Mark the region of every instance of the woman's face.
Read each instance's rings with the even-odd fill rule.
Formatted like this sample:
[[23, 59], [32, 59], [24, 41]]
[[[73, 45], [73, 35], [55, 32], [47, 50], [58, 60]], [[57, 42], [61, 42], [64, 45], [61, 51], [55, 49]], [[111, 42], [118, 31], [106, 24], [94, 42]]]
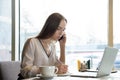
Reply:
[[52, 39], [58, 41], [56, 40], [60, 39], [60, 38], [64, 33], [65, 35], [66, 24], [67, 24], [65, 20], [61, 20], [61, 21], [56, 31], [52, 37]]

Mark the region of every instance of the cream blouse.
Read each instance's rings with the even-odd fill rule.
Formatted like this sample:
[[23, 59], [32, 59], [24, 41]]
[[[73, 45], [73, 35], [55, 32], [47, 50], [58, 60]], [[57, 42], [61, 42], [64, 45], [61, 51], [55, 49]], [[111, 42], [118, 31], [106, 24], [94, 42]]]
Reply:
[[35, 75], [41, 72], [39, 72], [39, 67], [42, 66], [47, 66], [52, 65], [56, 66], [56, 65], [60, 64], [60, 60], [59, 62], [57, 55], [56, 57], [56, 51], [55, 46], [52, 42], [51, 46], [52, 50], [50, 56], [48, 57], [44, 50], [44, 48], [43, 48], [41, 43], [40, 42], [37, 38], [31, 38], [27, 40], [24, 46], [22, 54], [21, 69], [21, 75], [26, 78], [27, 77], [37, 76]]

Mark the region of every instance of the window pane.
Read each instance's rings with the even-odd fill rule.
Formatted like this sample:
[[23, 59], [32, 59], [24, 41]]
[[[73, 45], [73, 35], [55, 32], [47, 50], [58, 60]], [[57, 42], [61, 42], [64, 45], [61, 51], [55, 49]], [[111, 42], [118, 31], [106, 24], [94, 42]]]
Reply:
[[[20, 0], [20, 9], [21, 15], [20, 20], [21, 24], [20, 29], [20, 51], [22, 51], [23, 46], [26, 39], [29, 37], [37, 35], [40, 31], [45, 21], [48, 16], [49, 15], [54, 12], [58, 12], [62, 14], [67, 18], [68, 22], [66, 31], [67, 37], [66, 54], [67, 64], [71, 66], [72, 67], [77, 68], [71, 65], [76, 65], [76, 59], [80, 59], [80, 58], [85, 56], [85, 57], [90, 59], [92, 58], [96, 58], [92, 60], [94, 60], [99, 59], [98, 62], [99, 62], [101, 56], [102, 56], [103, 50], [107, 44], [107, 40], [108, 16], [108, 0], [56, 0]], [[58, 50], [57, 50], [59, 54], [59, 50], [57, 47]], [[96, 65], [96, 60], [94, 64]], [[71, 59], [68, 58], [71, 57]], [[27, 4], [28, 3], [30, 4]]]
[[113, 4], [114, 2], [113, 6], [114, 4], [113, 9], [113, 13], [114, 11], [113, 16], [113, 24], [114, 30], [113, 28], [114, 32], [114, 42], [116, 45], [115, 46], [120, 49], [120, 36], [119, 38], [120, 32], [119, 30], [120, 24], [119, 20], [120, 22], [120, 1], [118, 0], [114, 0]]
[[[112, 0], [114, 1], [113, 4], [114, 2], [113, 7], [113, 25], [114, 29], [113, 27], [114, 33], [114, 40], [113, 38], [114, 42], [114, 47], [118, 48], [119, 50], [120, 48], [120, 33], [119, 29], [120, 25], [120, 0]], [[116, 64], [115, 67], [119, 69], [120, 69], [120, 53], [119, 51], [115, 64]]]
[[0, 61], [6, 61], [11, 60], [11, 0], [0, 0]]

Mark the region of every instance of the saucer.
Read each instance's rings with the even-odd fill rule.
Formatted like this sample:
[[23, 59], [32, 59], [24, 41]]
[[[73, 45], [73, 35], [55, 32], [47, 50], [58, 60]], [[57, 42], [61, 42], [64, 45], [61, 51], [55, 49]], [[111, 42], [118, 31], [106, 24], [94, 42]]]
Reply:
[[61, 74], [57, 74], [57, 76], [70, 76], [72, 74], [68, 72], [67, 73]]
[[44, 76], [40, 74], [37, 74], [36, 76], [41, 78], [48, 79], [53, 79], [51, 78], [58, 76], [55, 74], [52, 76]]

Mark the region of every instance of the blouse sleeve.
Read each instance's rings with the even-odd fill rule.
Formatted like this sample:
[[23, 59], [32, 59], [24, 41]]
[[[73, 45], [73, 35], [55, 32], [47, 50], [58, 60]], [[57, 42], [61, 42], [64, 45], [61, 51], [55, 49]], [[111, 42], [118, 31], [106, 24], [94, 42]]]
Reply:
[[34, 59], [35, 48], [34, 43], [32, 40], [33, 39], [28, 39], [25, 44], [23, 49], [22, 56], [21, 69], [21, 75], [25, 78], [29, 77], [36, 76], [37, 72], [38, 74], [39, 68], [37, 66], [33, 65]]

